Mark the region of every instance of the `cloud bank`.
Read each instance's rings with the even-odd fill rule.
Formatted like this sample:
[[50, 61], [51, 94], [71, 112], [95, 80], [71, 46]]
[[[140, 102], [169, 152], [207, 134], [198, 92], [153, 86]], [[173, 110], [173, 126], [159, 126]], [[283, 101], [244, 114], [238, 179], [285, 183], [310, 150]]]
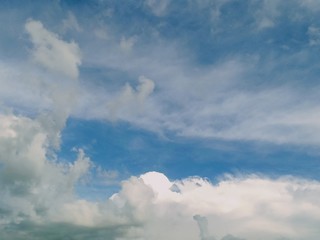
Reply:
[[256, 176], [226, 176], [214, 184], [199, 177], [194, 177], [170, 181], [163, 173], [149, 172], [138, 177], [132, 177], [122, 182], [120, 191], [104, 201], [91, 201], [78, 197], [75, 190], [77, 185], [86, 183], [82, 180], [91, 171], [93, 164], [83, 151], [79, 150], [77, 159], [72, 163], [67, 163], [55, 158], [51, 153], [48, 139], [49, 133], [39, 120], [20, 116], [2, 114], [1, 118], [0, 153], [1, 151], [0, 166], [0, 217], [1, 239], [85, 239], [89, 237], [93, 239], [182, 239], [198, 240], [227, 239], [261, 239], [265, 240], [282, 239], [317, 239], [319, 235], [320, 207], [318, 200], [320, 193], [320, 182], [289, 177], [277, 179], [272, 179]]

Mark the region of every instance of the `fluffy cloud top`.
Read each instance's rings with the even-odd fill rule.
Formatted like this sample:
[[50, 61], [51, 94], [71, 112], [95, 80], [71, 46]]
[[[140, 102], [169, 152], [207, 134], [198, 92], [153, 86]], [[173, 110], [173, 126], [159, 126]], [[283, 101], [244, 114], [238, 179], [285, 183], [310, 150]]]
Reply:
[[138, 177], [132, 177], [122, 183], [120, 191], [104, 201], [100, 202], [89, 201], [76, 196], [75, 189], [82, 177], [86, 175], [92, 166], [91, 162], [80, 149], [76, 162], [69, 164], [48, 158], [50, 146], [47, 137], [47, 130], [38, 120], [12, 115], [1, 115], [1, 123], [0, 150], [1, 154], [0, 163], [0, 192], [1, 196], [0, 205], [0, 235], [2, 239], [42, 239], [57, 239], [56, 229], [64, 225], [60, 238], [83, 239], [132, 239], [167, 240], [182, 239], [191, 240], [234, 239], [261, 240], [288, 239], [318, 239], [319, 234], [320, 210], [318, 199], [320, 195], [320, 182], [291, 178], [282, 178], [274, 180], [257, 176], [232, 177], [228, 176], [213, 184], [203, 178], [195, 177], [171, 181], [162, 173], [150, 172]]
[[[285, 239], [299, 240], [306, 239], [315, 240], [319, 238], [320, 205], [318, 200], [320, 196], [320, 182], [289, 177], [277, 179], [272, 179], [256, 176], [248, 176], [238, 177], [226, 176], [214, 184], [202, 178], [194, 177], [171, 181], [163, 173], [149, 172], [138, 177], [132, 177], [122, 183], [120, 191], [104, 201], [89, 201], [78, 196], [75, 190], [94, 165], [81, 149], [77, 158], [72, 164], [59, 160], [51, 150], [53, 144], [49, 136], [59, 130], [48, 123], [44, 124], [41, 118], [32, 118], [3, 113], [0, 117], [0, 196], [0, 237], [5, 240], [20, 239], [98, 239], [131, 240], [135, 239], [164, 240], [184, 239], [188, 240], [239, 239], [253, 240], [258, 239], [266, 240]], [[150, 92], [150, 88], [138, 92]]]
[[[183, 239], [189, 240], [234, 239], [261, 240], [288, 239], [306, 239], [315, 240], [319, 238], [320, 207], [318, 199], [320, 195], [320, 182], [287, 177], [274, 180], [257, 176], [234, 177], [228, 176], [213, 184], [203, 178], [195, 177], [171, 181], [162, 173], [150, 172], [138, 177], [133, 177], [123, 182], [119, 192], [102, 202], [90, 201], [77, 197], [75, 189], [82, 177], [86, 175], [92, 166], [91, 162], [80, 149], [77, 160], [73, 163], [64, 163], [50, 156], [50, 142], [48, 138], [47, 126], [42, 124], [39, 120], [20, 116], [1, 114], [0, 156], [0, 226], [2, 239], [55, 239], [56, 230], [60, 224], [64, 225], [62, 238], [83, 239], [89, 238], [166, 240]], [[77, 237], [72, 237], [75, 232]]]
[[75, 42], [66, 42], [60, 39], [59, 36], [47, 30], [40, 21], [30, 20], [26, 23], [25, 28], [34, 46], [33, 45], [32, 53], [34, 61], [38, 63], [49, 70], [57, 72], [71, 78], [77, 78], [79, 74], [78, 67], [81, 63], [81, 57], [80, 50], [78, 46]]

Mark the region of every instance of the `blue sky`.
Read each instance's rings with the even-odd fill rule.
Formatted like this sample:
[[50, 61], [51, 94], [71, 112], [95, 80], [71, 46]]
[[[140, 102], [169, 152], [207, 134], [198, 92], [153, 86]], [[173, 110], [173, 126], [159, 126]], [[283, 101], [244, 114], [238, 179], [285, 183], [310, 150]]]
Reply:
[[1, 1], [0, 9], [0, 177], [0, 238], [5, 240], [18, 239], [150, 239], [241, 240], [319, 239], [320, 205], [316, 200], [320, 197], [319, 169], [320, 119], [319, 95], [320, 5], [316, 0], [289, 1], [271, 0], [141, 0], [131, 1], [102, 0], [80, 1], [63, 0], [37, 1]]

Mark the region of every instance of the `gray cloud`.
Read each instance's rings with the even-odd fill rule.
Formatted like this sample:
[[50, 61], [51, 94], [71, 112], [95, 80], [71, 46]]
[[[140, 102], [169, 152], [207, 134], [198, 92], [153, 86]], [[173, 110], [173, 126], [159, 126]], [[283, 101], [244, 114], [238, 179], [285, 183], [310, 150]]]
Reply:
[[214, 240], [216, 239], [212, 236], [209, 236], [208, 225], [208, 223], [207, 218], [199, 215], [195, 215], [193, 218], [197, 223], [199, 227], [200, 233], [200, 240]]

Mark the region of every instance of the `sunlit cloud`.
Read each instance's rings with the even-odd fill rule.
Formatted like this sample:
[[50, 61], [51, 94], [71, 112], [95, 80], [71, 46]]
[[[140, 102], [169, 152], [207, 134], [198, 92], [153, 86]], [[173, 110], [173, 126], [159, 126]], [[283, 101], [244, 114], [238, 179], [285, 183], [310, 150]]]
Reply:
[[[285, 157], [279, 153], [269, 164], [290, 158], [296, 150], [311, 155], [310, 149], [318, 149], [320, 144], [318, 62], [320, 31], [317, 23], [319, 7], [316, 1], [293, 1], [287, 4], [281, 1], [235, 2], [227, 0], [211, 1], [187, 1], [183, 4], [168, 0], [142, 0], [137, 3], [122, 4], [111, 1], [98, 1], [75, 4], [69, 1], [56, 1], [54, 11], [46, 4], [34, 3], [37, 11], [30, 5], [25, 9], [13, 3], [9, 10], [4, 2], [1, 18], [3, 34], [0, 38], [1, 49], [14, 52], [17, 47], [23, 50], [0, 56], [0, 239], [9, 240], [50, 239], [171, 240], [282, 240], [319, 239], [320, 207], [320, 182], [312, 176], [308, 178], [286, 174], [268, 175], [253, 171], [246, 173], [233, 171], [234, 161], [225, 158], [221, 168], [238, 174], [222, 174], [218, 176], [192, 176], [184, 172], [199, 163], [210, 174], [220, 166], [196, 159], [191, 164], [186, 156], [199, 146], [207, 146], [216, 141], [239, 144], [240, 165], [245, 158], [240, 145], [249, 142], [273, 147], [286, 146], [292, 155]], [[116, 149], [118, 155], [111, 160], [98, 151], [114, 151], [113, 141], [120, 137], [114, 132], [109, 142], [99, 139], [111, 132], [91, 133], [102, 130], [94, 127], [85, 132], [80, 125], [74, 128], [75, 133], [63, 135], [74, 118], [85, 123], [95, 120], [115, 128], [138, 129], [133, 141], [120, 141], [126, 151]], [[148, 152], [146, 140], [142, 139], [143, 134], [172, 143], [172, 149], [163, 147], [154, 152]], [[165, 159], [171, 153], [182, 162], [177, 169], [172, 158]], [[315, 165], [302, 157], [301, 161], [310, 169]], [[75, 146], [69, 146], [62, 141], [74, 138]], [[136, 152], [145, 160], [140, 162], [131, 156]], [[79, 132], [89, 140], [85, 141], [79, 137]], [[142, 165], [151, 156], [148, 167]], [[190, 143], [181, 149], [175, 146]], [[178, 170], [181, 177], [172, 177]], [[99, 196], [91, 195], [96, 189]]]

